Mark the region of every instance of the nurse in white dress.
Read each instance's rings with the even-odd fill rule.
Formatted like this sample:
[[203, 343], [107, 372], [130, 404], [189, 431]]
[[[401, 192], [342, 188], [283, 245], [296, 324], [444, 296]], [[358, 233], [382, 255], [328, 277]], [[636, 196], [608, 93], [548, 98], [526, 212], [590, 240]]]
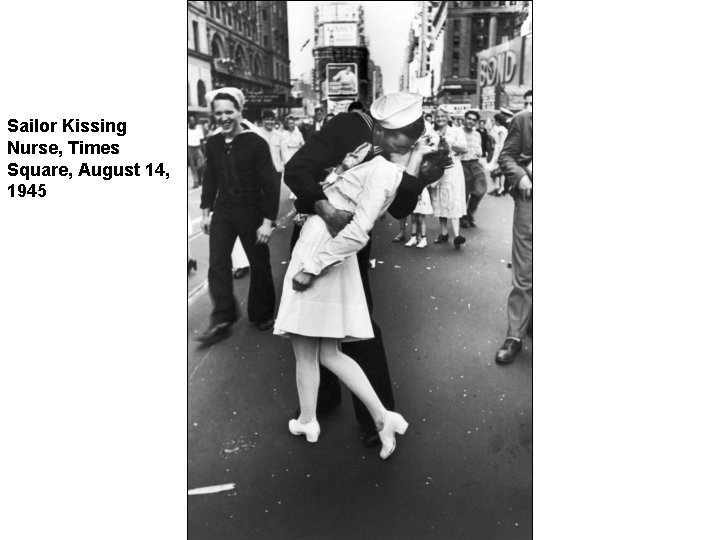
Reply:
[[[309, 442], [317, 442], [321, 429], [315, 415], [319, 382], [319, 362], [331, 370], [366, 406], [378, 426], [382, 447], [380, 457], [385, 460], [395, 449], [395, 433], [403, 434], [409, 425], [402, 416], [385, 409], [360, 366], [341, 351], [339, 346], [342, 341], [370, 339], [374, 336], [362, 284], [356, 255], [366, 244], [375, 221], [387, 210], [394, 198], [404, 170], [411, 159], [415, 165], [433, 148], [426, 141], [419, 141], [413, 151], [403, 156], [393, 155], [390, 161], [380, 156], [342, 173], [332, 185], [325, 188], [325, 196], [334, 207], [354, 214], [352, 221], [333, 238], [328, 231], [325, 222], [318, 216], [310, 216], [303, 226], [286, 273], [274, 333], [291, 339], [297, 362], [296, 378], [301, 409], [300, 417], [289, 421], [289, 430], [296, 435], [304, 434]], [[381, 98], [374, 103], [371, 112], [384, 129], [396, 129], [409, 123], [402, 123], [408, 113], [412, 115], [411, 121], [421, 116], [421, 99], [417, 104], [418, 111], [406, 111], [407, 103], [402, 100], [398, 103]], [[383, 113], [401, 105], [404, 113], [397, 118]]]

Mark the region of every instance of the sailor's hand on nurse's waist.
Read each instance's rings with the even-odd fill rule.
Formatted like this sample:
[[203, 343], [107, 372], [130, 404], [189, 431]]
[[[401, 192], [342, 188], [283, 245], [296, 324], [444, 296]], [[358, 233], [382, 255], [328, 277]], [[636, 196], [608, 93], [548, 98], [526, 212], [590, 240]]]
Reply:
[[332, 237], [334, 237], [352, 220], [353, 214], [347, 211], [339, 210], [334, 207], [326, 200], [322, 200], [315, 203], [315, 208], [316, 212], [324, 221]]
[[272, 233], [272, 228], [270, 220], [264, 219], [263, 224], [258, 228], [256, 232], [256, 244], [266, 244], [269, 240]]
[[302, 271], [300, 271], [293, 277], [292, 282], [293, 289], [297, 291], [303, 291], [309, 288], [316, 277], [315, 275]]

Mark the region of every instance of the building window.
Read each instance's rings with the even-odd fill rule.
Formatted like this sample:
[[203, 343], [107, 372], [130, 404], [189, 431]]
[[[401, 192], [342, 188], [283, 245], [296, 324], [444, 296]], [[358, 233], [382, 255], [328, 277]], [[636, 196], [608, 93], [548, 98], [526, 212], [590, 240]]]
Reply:
[[194, 49], [199, 51], [200, 50], [199, 43], [199, 28], [197, 20], [192, 22], [193, 33], [193, 37]]
[[222, 48], [220, 41], [217, 35], [213, 38], [212, 42], [212, 46], [211, 49], [213, 58], [219, 58], [223, 57]]
[[265, 47], [268, 47], [269, 45], [269, 39], [267, 35], [263, 36], [263, 43]]
[[459, 53], [458, 51], [454, 51], [452, 54], [452, 57], [453, 61], [459, 61]]
[[205, 83], [200, 79], [197, 84], [198, 98], [198, 102], [199, 106], [204, 107], [208, 106], [205, 98], [206, 90]]

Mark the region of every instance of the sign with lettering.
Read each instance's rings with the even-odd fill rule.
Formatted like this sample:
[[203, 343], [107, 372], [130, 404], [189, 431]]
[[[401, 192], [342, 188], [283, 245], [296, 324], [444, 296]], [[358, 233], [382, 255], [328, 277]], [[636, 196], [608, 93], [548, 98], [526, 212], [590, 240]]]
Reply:
[[246, 101], [245, 106], [256, 107], [286, 107], [288, 104], [288, 98], [285, 94], [279, 93], [251, 92], [245, 92]]
[[479, 61], [478, 78], [479, 87], [492, 86], [496, 84], [502, 84], [511, 82], [514, 78], [517, 66], [517, 57], [513, 51], [508, 51], [491, 57], [487, 60], [483, 59]]
[[447, 110], [451, 116], [462, 116], [465, 112], [471, 108], [471, 103], [462, 103], [460, 104], [443, 104], [442, 107]]
[[514, 80], [519, 77], [519, 72], [521, 68], [518, 64], [521, 53], [522, 43], [522, 39], [515, 39], [495, 46], [478, 53], [478, 87], [481, 88], [488, 86], [517, 83]]
[[322, 34], [323, 38], [322, 43], [323, 46], [358, 46], [357, 31], [357, 23], [325, 23], [322, 28]]

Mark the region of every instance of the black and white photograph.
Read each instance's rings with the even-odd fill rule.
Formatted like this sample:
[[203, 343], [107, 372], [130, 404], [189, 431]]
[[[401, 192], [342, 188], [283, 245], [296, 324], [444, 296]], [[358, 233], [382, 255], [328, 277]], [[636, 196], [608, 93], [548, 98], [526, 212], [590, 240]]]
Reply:
[[[709, 4], [698, 12], [646, 0], [620, 4], [567, 2], [321, 1], [55, 2], [7, 2], [3, 32], [5, 184], [0, 202], [3, 237], [2, 411], [3, 539], [377, 540], [505, 540], [720, 539], [715, 488], [720, 482], [717, 365], [712, 339], [720, 292], [713, 286], [718, 184], [712, 163], [716, 111], [709, 104], [717, 20]], [[677, 76], [667, 84], [670, 66], [708, 77], [682, 85], [686, 111], [676, 111]], [[541, 93], [539, 137], [533, 134], [533, 92]], [[533, 143], [539, 144], [541, 187], [534, 191]], [[538, 224], [538, 253], [533, 254], [533, 225]], [[533, 25], [542, 32], [535, 52]]]
[[188, 2], [188, 538], [367, 539], [528, 539], [532, 537], [533, 351], [532, 258], [532, 2], [288, 2]]

